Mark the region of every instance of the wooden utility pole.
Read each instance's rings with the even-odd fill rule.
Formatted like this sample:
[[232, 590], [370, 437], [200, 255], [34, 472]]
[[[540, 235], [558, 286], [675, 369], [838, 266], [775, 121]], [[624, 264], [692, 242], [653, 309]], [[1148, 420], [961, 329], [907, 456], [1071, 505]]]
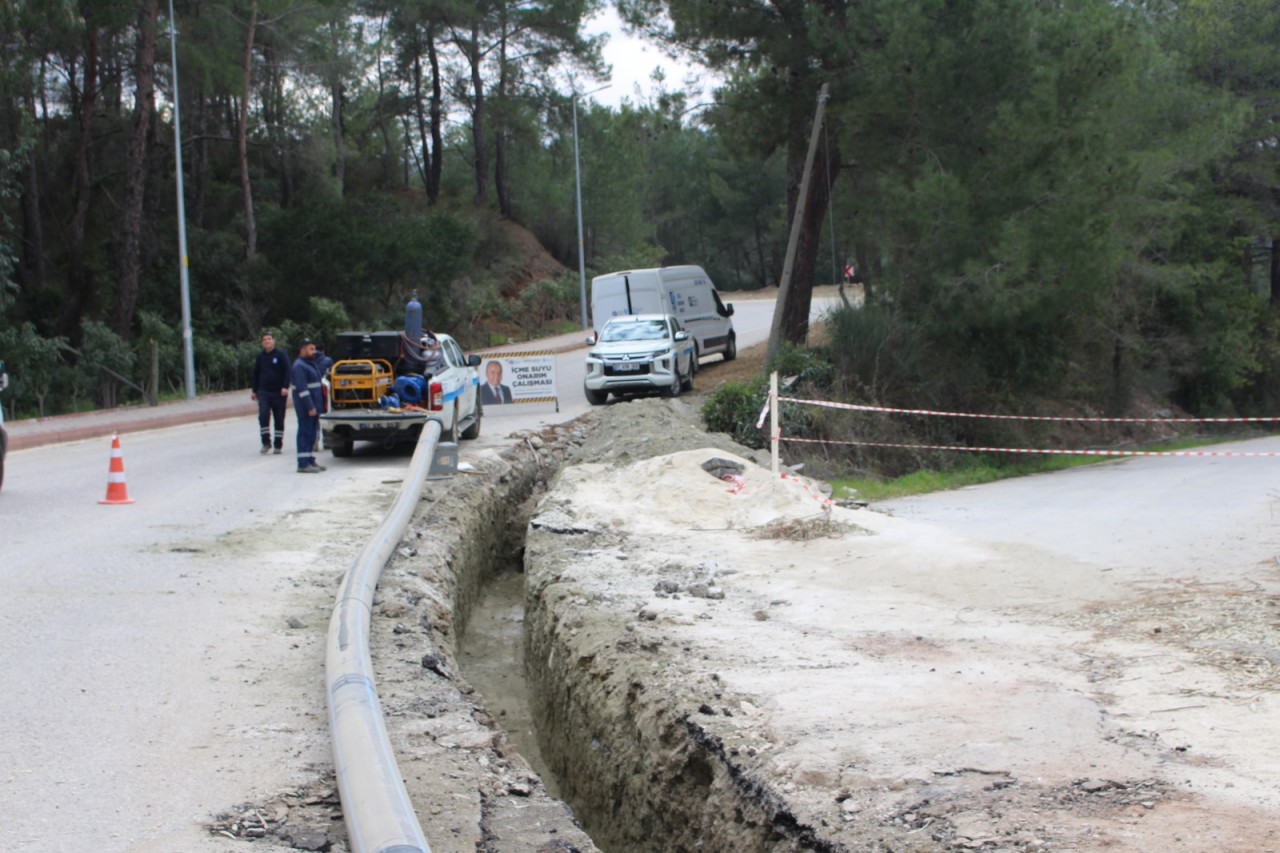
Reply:
[[780, 352], [784, 338], [786, 306], [790, 297], [795, 260], [801, 233], [803, 227], [812, 177], [813, 166], [823, 124], [826, 103], [828, 99], [828, 83], [823, 83], [818, 96], [818, 102], [805, 161], [801, 182], [793, 213], [790, 234], [783, 266], [767, 350], [766, 363], [772, 361]]

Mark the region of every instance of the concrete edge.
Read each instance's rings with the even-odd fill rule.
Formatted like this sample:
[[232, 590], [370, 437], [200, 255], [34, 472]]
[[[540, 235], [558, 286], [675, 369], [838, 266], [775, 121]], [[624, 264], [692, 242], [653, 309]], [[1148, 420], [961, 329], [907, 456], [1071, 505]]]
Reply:
[[[81, 440], [226, 419], [257, 414], [250, 404], [229, 402], [212, 407], [132, 418], [123, 418], [119, 420], [106, 420], [89, 424], [69, 423], [65, 426], [49, 423], [63, 417], [71, 419], [80, 418], [81, 414], [55, 416], [37, 421], [17, 421], [6, 424], [8, 435], [8, 451], [15, 451]], [[19, 425], [24, 423], [39, 423], [40, 427], [24, 432]], [[90, 415], [99, 413], [83, 413]]]

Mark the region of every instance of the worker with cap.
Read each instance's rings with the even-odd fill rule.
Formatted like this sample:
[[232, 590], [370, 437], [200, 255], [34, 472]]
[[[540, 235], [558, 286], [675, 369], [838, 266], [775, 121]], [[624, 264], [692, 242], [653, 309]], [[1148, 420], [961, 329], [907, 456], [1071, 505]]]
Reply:
[[316, 360], [316, 347], [314, 341], [308, 338], [301, 342], [299, 354], [292, 367], [292, 393], [295, 410], [298, 417], [297, 444], [297, 472], [302, 473], [316, 473], [327, 469], [317, 463], [315, 459], [315, 447], [319, 430], [319, 415], [326, 410], [323, 392], [322, 375]]

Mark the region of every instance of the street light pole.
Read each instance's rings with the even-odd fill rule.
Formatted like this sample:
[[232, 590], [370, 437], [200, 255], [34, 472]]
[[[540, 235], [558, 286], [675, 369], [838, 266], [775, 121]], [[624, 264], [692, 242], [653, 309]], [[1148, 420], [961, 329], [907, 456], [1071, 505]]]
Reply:
[[598, 88], [585, 93], [572, 95], [575, 175], [577, 228], [578, 248], [578, 258], [580, 277], [580, 297], [582, 325], [584, 332], [590, 328], [588, 320], [586, 294], [584, 248], [581, 184], [578, 133], [577, 106], [578, 98], [597, 93], [611, 87], [609, 83]]
[[169, 0], [169, 24], [171, 43], [176, 180], [176, 190], [180, 270], [180, 286], [185, 390], [187, 399], [194, 399], [196, 395], [188, 265], [188, 254], [185, 221], [185, 209], [181, 136], [180, 123], [176, 34], [173, 0]]

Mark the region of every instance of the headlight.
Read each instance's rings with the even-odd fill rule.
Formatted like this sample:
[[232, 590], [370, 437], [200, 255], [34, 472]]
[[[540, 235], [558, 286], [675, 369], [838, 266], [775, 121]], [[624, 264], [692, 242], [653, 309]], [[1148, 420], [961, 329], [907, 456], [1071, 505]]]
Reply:
[[599, 353], [595, 351], [589, 351], [587, 354], [587, 358], [591, 359], [595, 359], [599, 360], [601, 357]]

